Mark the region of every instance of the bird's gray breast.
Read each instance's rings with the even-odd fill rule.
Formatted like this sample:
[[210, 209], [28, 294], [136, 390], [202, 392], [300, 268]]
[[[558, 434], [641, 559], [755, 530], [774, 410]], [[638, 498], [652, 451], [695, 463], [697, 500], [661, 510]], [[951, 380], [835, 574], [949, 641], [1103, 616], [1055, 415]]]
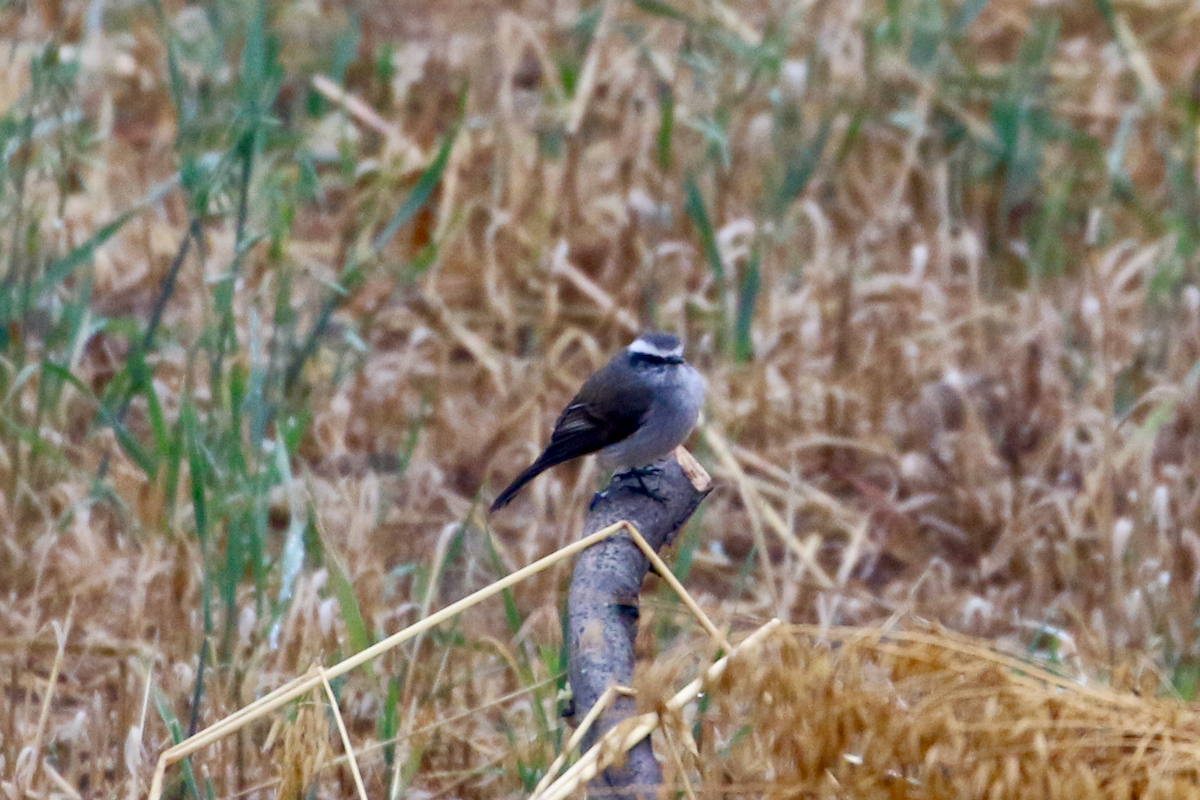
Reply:
[[659, 370], [655, 370], [644, 376], [651, 389], [652, 400], [637, 429], [628, 437], [603, 449], [599, 454], [599, 462], [607, 469], [626, 469], [646, 466], [664, 457], [687, 438], [695, 424], [703, 402], [704, 390], [703, 380], [695, 369], [686, 363]]

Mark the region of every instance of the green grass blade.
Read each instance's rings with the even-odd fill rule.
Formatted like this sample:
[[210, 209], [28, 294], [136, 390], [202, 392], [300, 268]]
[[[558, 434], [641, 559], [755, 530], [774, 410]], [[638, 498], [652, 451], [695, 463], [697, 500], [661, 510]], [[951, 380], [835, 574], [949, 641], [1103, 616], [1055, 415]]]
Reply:
[[[155, 682], [152, 686], [151, 693], [155, 709], [161, 720], [167, 728], [173, 744], [178, 744], [184, 740], [184, 730], [158, 685]], [[184, 775], [184, 782], [193, 800], [199, 800], [200, 794], [193, 769], [192, 769], [190, 756], [182, 761], [182, 768]]]
[[671, 167], [672, 138], [675, 122], [675, 101], [674, 94], [670, 86], [664, 82], [659, 84], [657, 92], [660, 120], [660, 124], [656, 144], [656, 153], [658, 165], [663, 172], [667, 172]]
[[94, 232], [90, 237], [63, 256], [54, 260], [38, 282], [35, 291], [35, 296], [40, 297], [46, 295], [67, 279], [75, 270], [92, 259], [97, 249], [110, 240], [139, 212], [139, 207], [126, 211]]
[[685, 23], [690, 26], [696, 25], [696, 20], [663, 0], [633, 0], [634, 7], [645, 13], [671, 20]]
[[751, 332], [755, 307], [761, 284], [760, 267], [760, 248], [755, 246], [746, 265], [739, 289], [734, 331], [735, 339], [735, 357], [738, 362], [747, 362], [753, 357], [753, 346]]
[[783, 180], [777, 197], [775, 211], [777, 215], [783, 213], [790, 204], [796, 200], [808, 185], [824, 153], [832, 128], [832, 116], [825, 118], [816, 136], [810, 144], [802, 149], [798, 156], [787, 164]]
[[352, 586], [344, 571], [343, 564], [337, 555], [327, 550], [326, 566], [329, 571], [329, 584], [339, 605], [352, 651], [358, 652], [371, 646], [374, 642], [369, 634], [361, 612], [361, 608]]
[[377, 252], [381, 252], [401, 228], [422, 208], [441, 181], [458, 133], [458, 124], [446, 135], [436, 156], [421, 174], [416, 184], [380, 234], [376, 238], [373, 243], [373, 249]]
[[187, 456], [190, 476], [189, 485], [193, 509], [193, 517], [202, 553], [206, 554], [209, 537], [208, 513], [206, 495], [206, 487], [209, 477], [206, 455], [203, 450], [199, 422], [191, 400], [185, 400], [180, 412], [184, 433], [185, 451]]
[[685, 211], [696, 226], [705, 258], [719, 285], [723, 289], [725, 282], [725, 269], [716, 243], [715, 234], [700, 189], [693, 176], [689, 175], [684, 180]]

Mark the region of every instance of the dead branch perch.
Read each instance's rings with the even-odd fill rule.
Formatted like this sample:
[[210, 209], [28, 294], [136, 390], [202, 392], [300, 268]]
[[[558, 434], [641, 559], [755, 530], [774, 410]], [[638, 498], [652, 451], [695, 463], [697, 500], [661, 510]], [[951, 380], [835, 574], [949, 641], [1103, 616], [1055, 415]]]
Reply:
[[[630, 535], [624, 532], [592, 546], [578, 556], [568, 595], [569, 676], [577, 714], [585, 714], [610, 686], [627, 686], [632, 682], [638, 613], [638, 593], [651, 564]], [[711, 479], [686, 451], [679, 447], [674, 455], [654, 465], [657, 471], [644, 477], [645, 488], [656, 497], [649, 496], [633, 475], [618, 475], [594, 501], [583, 526], [585, 535], [623, 521], [631, 523], [656, 552], [671, 541], [711, 489]], [[630, 749], [623, 766], [608, 768], [591, 783], [590, 794], [622, 798], [653, 797], [661, 780], [661, 769], [653, 754], [648, 737]], [[600, 737], [636, 712], [635, 699], [619, 693], [583, 737], [583, 749], [589, 749]]]

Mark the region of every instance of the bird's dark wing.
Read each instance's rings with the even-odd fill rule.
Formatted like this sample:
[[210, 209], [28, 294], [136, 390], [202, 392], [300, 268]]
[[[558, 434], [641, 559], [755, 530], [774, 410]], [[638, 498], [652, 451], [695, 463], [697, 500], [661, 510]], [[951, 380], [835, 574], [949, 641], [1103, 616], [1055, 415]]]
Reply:
[[648, 385], [640, 381], [630, 379], [628, 369], [622, 379], [614, 379], [618, 368], [615, 360], [592, 375], [559, 417], [546, 448], [538, 460], [545, 468], [573, 458], [592, 453], [626, 438], [636, 430], [651, 403], [652, 393]]
[[571, 459], [593, 453], [626, 438], [635, 431], [650, 405], [653, 396], [649, 386], [639, 381], [613, 380], [617, 365], [614, 361], [592, 375], [557, 420], [548, 445], [535, 462], [518, 476], [497, 498], [492, 507], [492, 512], [509, 502], [521, 488], [544, 470]]

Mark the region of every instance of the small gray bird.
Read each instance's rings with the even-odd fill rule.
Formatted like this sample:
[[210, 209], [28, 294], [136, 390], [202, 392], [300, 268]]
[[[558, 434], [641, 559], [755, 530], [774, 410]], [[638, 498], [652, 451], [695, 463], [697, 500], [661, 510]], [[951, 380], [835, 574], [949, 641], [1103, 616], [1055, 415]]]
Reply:
[[544, 452], [497, 497], [491, 508], [492, 513], [507, 504], [528, 482], [550, 467], [575, 458], [598, 452], [599, 463], [606, 469], [638, 471], [665, 457], [687, 438], [695, 424], [703, 402], [704, 384], [698, 372], [683, 360], [683, 345], [675, 335], [659, 332], [643, 333], [605, 366], [590, 376], [558, 419]]

